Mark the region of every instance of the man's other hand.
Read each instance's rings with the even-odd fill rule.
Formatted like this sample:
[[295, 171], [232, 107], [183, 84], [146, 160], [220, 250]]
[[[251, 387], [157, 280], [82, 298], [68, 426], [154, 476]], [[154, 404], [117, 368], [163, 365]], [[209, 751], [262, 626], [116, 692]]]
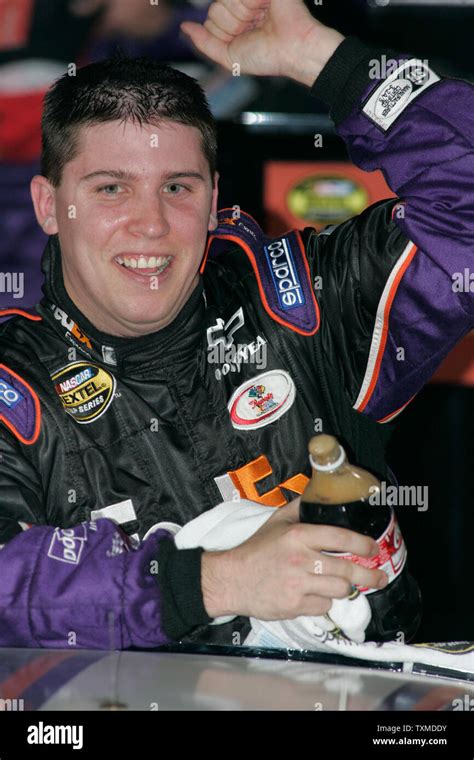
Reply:
[[352, 591], [352, 585], [357, 584], [371, 588], [381, 588], [389, 582], [384, 571], [367, 569], [346, 559], [325, 555], [322, 551], [348, 552], [363, 557], [370, 557], [378, 553], [378, 546], [373, 539], [343, 528], [299, 523], [299, 498], [276, 511], [268, 521], [245, 542], [229, 551], [203, 553], [201, 574], [204, 604], [210, 617], [225, 615], [243, 615], [264, 620], [292, 619], [301, 615], [316, 616], [328, 612], [334, 599], [347, 597]]
[[307, 85], [311, 86], [344, 37], [335, 30], [325, 26], [314, 19], [301, 0], [219, 0], [211, 4], [206, 21], [203, 25], [192, 22], [183, 22], [181, 28], [190, 38], [200, 52], [236, 75], [247, 74], [274, 76], [286, 76]]

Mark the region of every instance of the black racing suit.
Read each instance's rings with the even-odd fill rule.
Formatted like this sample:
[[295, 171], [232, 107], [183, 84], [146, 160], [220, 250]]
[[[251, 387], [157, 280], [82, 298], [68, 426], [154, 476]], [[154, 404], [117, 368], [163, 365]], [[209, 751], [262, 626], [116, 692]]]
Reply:
[[[223, 210], [204, 257], [198, 286], [173, 322], [157, 333], [129, 340], [102, 334], [78, 310], [64, 289], [58, 237], [51, 237], [43, 258], [44, 298], [33, 313], [13, 316], [0, 329], [0, 508], [0, 576], [0, 646], [65, 646], [69, 630], [75, 631], [78, 646], [108, 648], [111, 611], [118, 647], [150, 647], [185, 638], [224, 642], [248, 624], [243, 617], [225, 626], [209, 626], [200, 584], [201, 549], [176, 550], [171, 533], [162, 528], [143, 540], [153, 526], [167, 520], [181, 525], [235, 495], [271, 506], [282, 506], [303, 490], [310, 472], [307, 440], [320, 430], [338, 436], [351, 460], [388, 480], [384, 451], [394, 418], [427, 381], [450, 349], [472, 328], [473, 294], [453, 288], [454, 276], [468, 266], [473, 249], [473, 87], [466, 82], [440, 78], [422, 66], [398, 78], [403, 84], [369, 79], [367, 71], [373, 52], [350, 37], [342, 43], [319, 77], [312, 91], [329, 103], [339, 134], [346, 140], [353, 162], [367, 171], [380, 167], [397, 198], [377, 203], [359, 215], [318, 235], [311, 227], [270, 240], [248, 214]], [[130, 545], [116, 524], [142, 542]], [[148, 569], [158, 559], [159, 573]]]

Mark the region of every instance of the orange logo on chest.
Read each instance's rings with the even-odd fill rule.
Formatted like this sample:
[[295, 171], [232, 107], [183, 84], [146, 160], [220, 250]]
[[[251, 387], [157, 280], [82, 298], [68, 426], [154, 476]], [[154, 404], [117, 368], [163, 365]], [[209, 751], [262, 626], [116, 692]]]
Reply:
[[266, 506], [275, 507], [281, 507], [288, 503], [281, 488], [285, 488], [301, 495], [310, 479], [303, 474], [299, 473], [282, 482], [276, 487], [265, 493], [260, 495], [257, 490], [256, 484], [263, 479], [273, 473], [273, 471], [270, 463], [265, 455], [260, 455], [258, 458], [236, 470], [228, 472], [228, 475], [239, 492], [241, 497], [251, 500]]

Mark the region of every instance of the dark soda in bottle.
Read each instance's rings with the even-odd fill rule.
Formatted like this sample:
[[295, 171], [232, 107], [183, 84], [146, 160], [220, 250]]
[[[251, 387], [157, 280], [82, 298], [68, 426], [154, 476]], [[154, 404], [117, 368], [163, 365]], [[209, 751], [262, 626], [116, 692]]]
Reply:
[[417, 583], [408, 572], [406, 564], [406, 548], [392, 507], [378, 503], [377, 495], [382, 485], [372, 474], [347, 462], [345, 453], [335, 437], [322, 434], [312, 438], [309, 443], [310, 460], [312, 467], [312, 476], [301, 498], [300, 507], [300, 521], [306, 523], [339, 526], [369, 536], [377, 541], [381, 552], [374, 558], [363, 558], [348, 554], [326, 552], [334, 556], [339, 556], [365, 567], [381, 569], [387, 573], [390, 582], [382, 591], [356, 586], [368, 599], [373, 614], [366, 631], [365, 641], [384, 641], [395, 640], [406, 642], [413, 638], [420, 623], [422, 610], [420, 593]]

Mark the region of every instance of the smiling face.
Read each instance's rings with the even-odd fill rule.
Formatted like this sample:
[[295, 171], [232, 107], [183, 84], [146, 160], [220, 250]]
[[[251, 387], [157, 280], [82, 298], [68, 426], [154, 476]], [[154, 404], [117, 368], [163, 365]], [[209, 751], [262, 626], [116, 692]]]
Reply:
[[78, 155], [65, 165], [60, 185], [54, 189], [44, 177], [33, 178], [31, 189], [38, 220], [48, 234], [58, 233], [61, 249], [64, 281], [69, 296], [81, 312], [100, 330], [108, 334], [129, 337], [147, 334], [163, 328], [175, 318], [198, 284], [200, 263], [204, 253], [208, 230], [215, 229], [217, 209], [217, 177], [211, 178], [209, 167], [202, 149], [201, 134], [197, 128], [165, 120], [158, 126], [113, 121], [80, 128]]

